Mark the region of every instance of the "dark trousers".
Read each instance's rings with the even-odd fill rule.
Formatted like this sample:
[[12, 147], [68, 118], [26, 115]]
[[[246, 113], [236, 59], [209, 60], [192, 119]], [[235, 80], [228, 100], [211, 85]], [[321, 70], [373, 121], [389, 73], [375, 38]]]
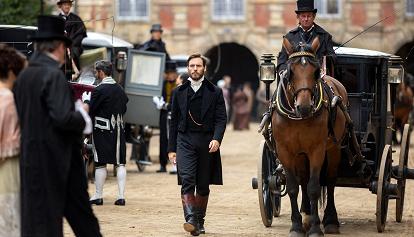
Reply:
[[209, 194], [210, 174], [210, 164], [211, 154], [208, 147], [213, 135], [200, 132], [192, 132], [180, 133], [179, 131], [177, 138], [177, 170], [182, 183], [181, 194], [194, 194], [195, 190], [200, 195], [205, 196]]
[[167, 123], [168, 111], [164, 110], [161, 110], [160, 113], [160, 119], [159, 124], [160, 122], [160, 127], [159, 156], [160, 166], [162, 167], [166, 167], [168, 160], [168, 151], [167, 153], [168, 147], [167, 127]]
[[66, 195], [66, 202], [65, 204], [64, 215], [76, 236], [85, 236], [96, 237], [101, 236], [98, 221], [93, 212], [90, 204], [89, 203], [89, 196], [87, 190], [87, 181], [84, 177], [84, 165], [81, 158], [76, 160], [73, 156], [71, 164], [71, 167], [68, 179], [68, 185]]
[[[33, 174], [43, 175], [36, 169], [28, 169], [26, 165], [21, 163], [22, 176], [22, 220], [21, 237], [63, 237], [63, 217], [66, 218], [73, 231], [76, 236], [89, 237], [101, 237], [100, 230], [97, 218], [95, 216], [89, 203], [89, 196], [87, 192], [87, 180], [85, 176], [85, 168], [79, 149], [74, 149], [70, 167], [64, 192], [64, 196], [61, 201], [62, 210], [57, 210], [51, 211], [49, 210], [57, 205], [48, 206], [44, 200], [50, 199], [54, 192], [43, 187], [41, 192], [29, 192], [35, 187], [41, 187], [45, 184], [38, 182], [42, 179], [37, 179]], [[50, 167], [51, 172], [57, 168], [55, 167]], [[36, 197], [29, 195], [35, 193]], [[39, 201], [39, 198], [44, 199]]]

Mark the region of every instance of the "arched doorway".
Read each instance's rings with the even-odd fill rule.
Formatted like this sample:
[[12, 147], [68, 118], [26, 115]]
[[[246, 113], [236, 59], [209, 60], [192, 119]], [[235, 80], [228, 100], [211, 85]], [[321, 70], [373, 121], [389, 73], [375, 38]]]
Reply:
[[410, 41], [412, 42], [409, 42], [400, 47], [395, 54], [401, 57], [405, 62], [405, 70], [409, 73], [413, 75], [414, 75], [414, 41]]
[[258, 78], [258, 74], [259, 66], [258, 61], [253, 53], [246, 47], [242, 45], [235, 43], [222, 43], [209, 49], [204, 55], [210, 59], [210, 63], [207, 69], [207, 74], [213, 83], [217, 83], [218, 80], [222, 79], [224, 75], [229, 75], [232, 79], [232, 85], [233, 87], [241, 85], [245, 82], [250, 82], [255, 91], [258, 87], [259, 83]]

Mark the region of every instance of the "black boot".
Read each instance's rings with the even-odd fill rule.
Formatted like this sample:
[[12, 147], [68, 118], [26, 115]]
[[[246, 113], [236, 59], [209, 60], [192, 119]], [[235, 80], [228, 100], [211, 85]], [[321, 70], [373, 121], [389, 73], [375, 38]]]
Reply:
[[204, 221], [204, 219], [206, 215], [206, 210], [208, 202], [209, 195], [204, 196], [198, 195], [196, 196], [197, 212], [198, 218], [197, 216], [198, 222], [198, 227], [200, 234], [205, 234]]
[[185, 220], [186, 221], [183, 225], [184, 230], [191, 233], [191, 235], [196, 236], [200, 235], [199, 234], [198, 227], [197, 218], [195, 210], [196, 210], [195, 202], [195, 198], [194, 194], [185, 194], [181, 196]]

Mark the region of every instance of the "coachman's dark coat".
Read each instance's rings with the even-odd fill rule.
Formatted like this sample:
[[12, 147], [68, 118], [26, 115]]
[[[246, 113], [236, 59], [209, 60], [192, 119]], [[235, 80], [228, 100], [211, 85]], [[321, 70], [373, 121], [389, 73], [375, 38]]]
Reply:
[[[122, 119], [127, 109], [128, 98], [120, 85], [115, 83], [112, 78], [105, 78], [92, 92], [89, 113], [94, 124], [93, 133], [93, 140], [96, 151], [95, 161], [100, 163], [115, 164], [126, 164], [126, 149], [124, 125]], [[108, 129], [104, 129], [106, 124], [102, 120], [107, 120], [109, 124]], [[108, 84], [106, 79], [111, 79]]]
[[[295, 47], [301, 42], [308, 44], [312, 42], [314, 38], [318, 36], [320, 42], [320, 46], [316, 53], [317, 58], [321, 59], [324, 56], [328, 55], [334, 58], [335, 57], [335, 53], [333, 49], [333, 45], [332, 36], [320, 26], [314, 23], [314, 27], [311, 31], [308, 38], [300, 27], [296, 27], [296, 28], [288, 32], [284, 37], [288, 39], [291, 44]], [[287, 68], [286, 63], [288, 59], [288, 55], [285, 49], [283, 47], [278, 56], [277, 63], [277, 71], [283, 70]]]
[[[207, 134], [210, 133], [212, 134], [211, 140], [217, 140], [221, 144], [225, 131], [227, 118], [226, 116], [226, 112], [222, 90], [214, 85], [206, 79], [204, 79], [203, 84], [200, 89], [203, 93], [203, 97], [201, 109], [201, 123], [203, 124], [202, 131]], [[188, 131], [188, 122], [190, 118], [188, 118], [188, 91], [192, 89], [190, 85], [190, 81], [186, 81], [184, 84], [176, 88], [173, 93], [173, 98], [172, 105], [169, 142], [168, 151], [171, 152], [176, 152], [177, 148], [177, 136], [179, 132], [184, 133]], [[219, 150], [212, 154], [210, 161], [210, 184], [223, 185], [222, 175], [221, 158]]]
[[[63, 215], [73, 224], [74, 215], [90, 230], [99, 230], [96, 219], [93, 215], [90, 205], [88, 204], [87, 185], [82, 165], [83, 161], [80, 153], [82, 132], [85, 126], [84, 120], [79, 112], [75, 112], [73, 99], [70, 87], [59, 67], [58, 62], [43, 53], [35, 52], [32, 57], [27, 68], [21, 72], [15, 84], [14, 90], [16, 106], [20, 120], [21, 132], [21, 158], [20, 162], [21, 178], [21, 196], [22, 236], [62, 237]], [[83, 221], [83, 217], [78, 214], [82, 212], [88, 216], [88, 221]], [[79, 222], [72, 227], [76, 233], [79, 227]], [[75, 209], [72, 205], [78, 205]]]

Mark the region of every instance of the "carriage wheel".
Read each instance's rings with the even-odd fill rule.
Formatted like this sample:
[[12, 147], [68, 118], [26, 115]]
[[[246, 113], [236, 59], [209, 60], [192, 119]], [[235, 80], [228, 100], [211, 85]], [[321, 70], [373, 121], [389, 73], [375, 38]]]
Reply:
[[260, 147], [261, 155], [258, 160], [258, 176], [257, 180], [258, 184], [258, 194], [260, 210], [262, 221], [265, 227], [270, 227], [273, 219], [273, 204], [272, 199], [273, 201], [272, 194], [270, 188], [269, 181], [272, 174], [271, 157], [268, 156], [270, 152], [265, 141], [260, 142]]
[[377, 229], [380, 233], [384, 231], [387, 217], [388, 205], [389, 199], [389, 195], [387, 192], [387, 188], [390, 184], [391, 176], [391, 172], [392, 152], [391, 148], [388, 143], [384, 148], [380, 162], [381, 162], [380, 167], [377, 185], [377, 196], [376, 215], [376, 219]]
[[404, 177], [404, 169], [407, 167], [410, 138], [409, 140], [410, 125], [405, 123], [401, 140], [400, 154], [399, 157], [398, 178], [397, 184], [398, 188], [398, 192], [396, 202], [396, 221], [401, 223], [402, 219], [404, 203], [405, 190], [406, 182], [406, 177]]

